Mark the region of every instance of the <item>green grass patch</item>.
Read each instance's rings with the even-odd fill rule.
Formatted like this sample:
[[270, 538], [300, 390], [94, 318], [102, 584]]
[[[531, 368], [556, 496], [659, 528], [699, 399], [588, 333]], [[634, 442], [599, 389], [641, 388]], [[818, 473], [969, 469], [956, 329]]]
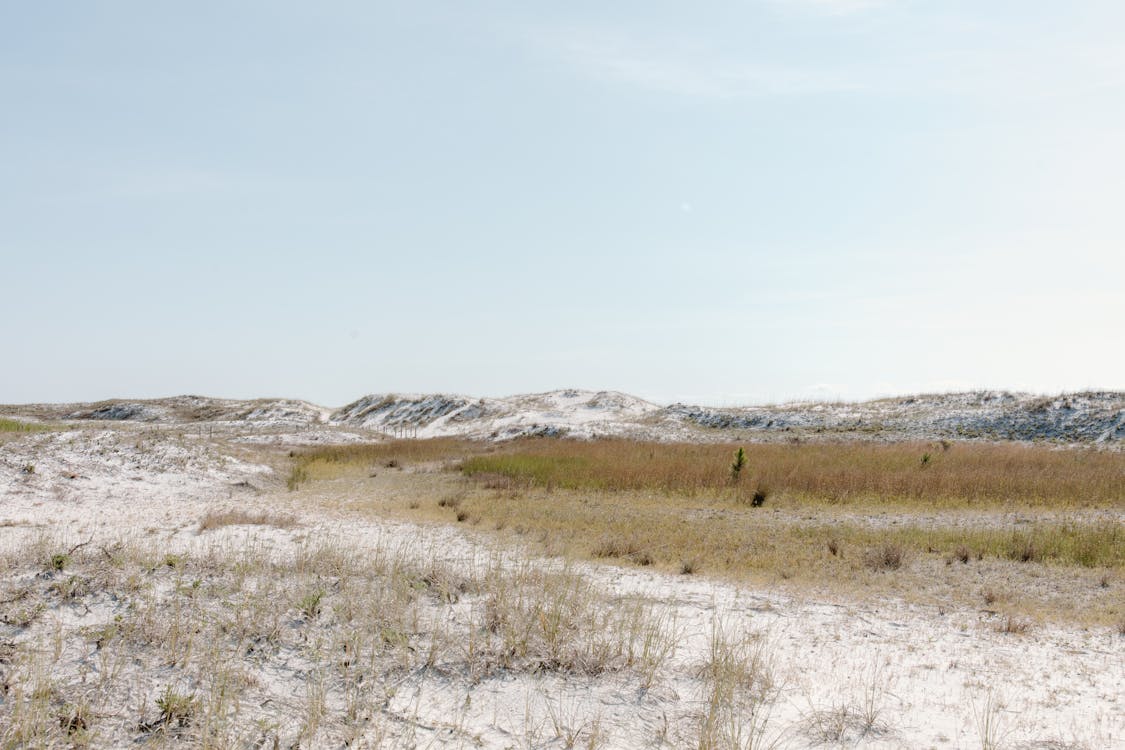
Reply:
[[34, 432], [45, 431], [53, 429], [51, 426], [37, 423], [30, 423], [4, 418], [0, 418], [0, 433], [25, 432]]
[[599, 471], [590, 458], [582, 456], [556, 456], [529, 454], [501, 454], [497, 455], [471, 457], [462, 462], [461, 469], [466, 476], [475, 477], [499, 474], [521, 483], [545, 487], [555, 487], [574, 490], [583, 489], [606, 491], [617, 489], [612, 478]]
[[882, 532], [867, 531], [854, 537], [864, 537], [868, 544], [877, 539], [891, 539], [916, 550], [952, 555], [962, 547], [973, 557], [995, 558], [1027, 563], [1043, 563], [1095, 568], [1101, 567], [1116, 568], [1125, 567], [1125, 531], [1121, 524], [1059, 524], [1050, 523], [1036, 525], [1026, 529], [987, 529], [911, 528]]

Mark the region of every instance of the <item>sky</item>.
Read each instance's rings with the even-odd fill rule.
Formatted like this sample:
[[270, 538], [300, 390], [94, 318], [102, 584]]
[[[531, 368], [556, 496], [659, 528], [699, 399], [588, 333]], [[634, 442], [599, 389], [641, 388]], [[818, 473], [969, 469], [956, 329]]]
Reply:
[[185, 393], [232, 397], [287, 396], [335, 406], [372, 392], [449, 392], [496, 396], [568, 387], [621, 390], [652, 399], [724, 405], [984, 388], [1053, 392], [1091, 388], [1125, 389], [1125, 3], [1110, 1], [811, 0], [492, 2], [13, 2], [0, 2], [0, 327], [7, 362], [0, 369], [0, 403], [157, 397]]

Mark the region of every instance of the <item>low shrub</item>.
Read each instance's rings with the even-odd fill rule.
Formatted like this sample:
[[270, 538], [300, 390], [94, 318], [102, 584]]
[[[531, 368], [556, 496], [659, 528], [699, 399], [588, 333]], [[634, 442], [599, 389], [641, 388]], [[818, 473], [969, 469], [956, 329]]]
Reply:
[[900, 544], [892, 542], [886, 542], [874, 548], [869, 549], [865, 555], [864, 560], [867, 567], [873, 570], [899, 570], [905, 561], [905, 548]]

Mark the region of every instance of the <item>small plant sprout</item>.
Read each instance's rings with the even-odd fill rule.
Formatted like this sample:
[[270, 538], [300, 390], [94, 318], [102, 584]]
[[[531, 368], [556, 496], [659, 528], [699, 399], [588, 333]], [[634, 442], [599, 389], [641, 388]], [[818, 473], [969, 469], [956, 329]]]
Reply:
[[741, 477], [741, 473], [746, 464], [746, 457], [744, 449], [740, 446], [735, 454], [734, 460], [730, 467], [730, 475], [732, 483], [738, 483]]
[[323, 589], [316, 589], [303, 596], [298, 603], [298, 609], [304, 616], [306, 620], [311, 620], [316, 618], [321, 612], [321, 603], [325, 593]]
[[165, 726], [185, 727], [189, 725], [196, 708], [196, 700], [194, 694], [185, 694], [174, 691], [172, 687], [168, 686], [160, 697], [155, 702], [161, 713], [159, 723]]

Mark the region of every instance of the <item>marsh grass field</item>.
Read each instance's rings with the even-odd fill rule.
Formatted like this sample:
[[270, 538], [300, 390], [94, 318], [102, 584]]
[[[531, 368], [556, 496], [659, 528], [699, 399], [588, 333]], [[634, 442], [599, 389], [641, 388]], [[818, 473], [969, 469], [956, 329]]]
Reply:
[[1001, 605], [1023, 616], [1103, 624], [1125, 619], [1121, 597], [1103, 596], [1104, 584], [1125, 577], [1125, 533], [1120, 514], [1125, 505], [1125, 453], [1099, 450], [948, 442], [904, 444], [835, 443], [745, 446], [746, 466], [733, 477], [730, 464], [740, 446], [594, 441], [526, 440], [500, 446], [436, 440], [318, 449], [296, 456], [293, 471], [315, 483], [421, 468], [414, 479], [422, 485], [436, 475], [460, 479], [435, 486], [436, 498], [412, 497], [405, 505], [414, 515], [532, 539], [547, 553], [757, 582], [787, 581], [839, 589], [898, 588], [914, 597], [950, 597], [962, 601], [978, 601], [989, 584], [970, 587], [968, 570], [1003, 571], [1006, 589], [1027, 578], [1027, 589]]
[[[296, 454], [294, 467], [325, 478], [355, 467], [376, 467], [383, 463], [457, 462], [456, 468], [467, 476], [496, 475], [511, 479], [512, 486], [599, 492], [646, 491], [681, 497], [726, 496], [744, 497], [748, 491], [763, 489], [772, 496], [772, 504], [898, 508], [906, 509], [1011, 508], [1075, 509], [1125, 506], [1125, 459], [1121, 451], [1017, 444], [934, 442], [903, 443], [817, 442], [739, 444], [735, 443], [663, 443], [612, 439], [587, 441], [526, 439], [499, 445], [451, 439], [435, 439], [326, 447]], [[732, 477], [731, 460], [740, 448], [744, 450], [747, 465]]]

